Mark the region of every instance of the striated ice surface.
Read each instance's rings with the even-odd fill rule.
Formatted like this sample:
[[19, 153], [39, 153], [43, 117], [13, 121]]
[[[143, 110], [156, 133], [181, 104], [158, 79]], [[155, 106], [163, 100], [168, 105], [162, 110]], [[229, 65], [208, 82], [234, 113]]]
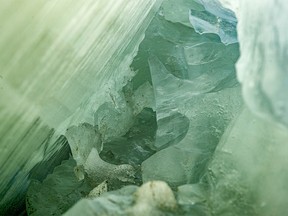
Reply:
[[35, 2], [30, 0], [20, 2], [16, 0], [7, 1], [1, 0], [0, 19], [1, 32], [0, 39], [0, 47], [2, 51], [0, 57], [0, 167], [0, 214], [16, 215], [21, 213], [27, 188], [32, 177], [43, 180], [48, 173], [64, 158], [68, 155], [66, 140], [61, 138], [68, 126], [84, 123], [94, 124], [94, 112], [105, 102], [112, 102], [110, 95], [115, 95], [127, 82], [135, 74], [128, 68], [143, 37], [144, 32], [162, 1], [154, 0], [143, 0], [137, 1], [119, 0], [116, 4], [114, 0], [86, 1], [56, 0]]

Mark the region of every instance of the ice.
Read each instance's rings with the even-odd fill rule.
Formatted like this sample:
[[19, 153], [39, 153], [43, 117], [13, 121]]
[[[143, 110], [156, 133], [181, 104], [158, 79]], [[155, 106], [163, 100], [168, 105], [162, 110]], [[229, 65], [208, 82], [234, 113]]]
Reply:
[[0, 178], [0, 213], [16, 215], [21, 213], [25, 195], [32, 174], [40, 179], [39, 173], [32, 173], [37, 164], [45, 164], [45, 170], [50, 170], [54, 168], [52, 161], [61, 158], [69, 152], [63, 152], [65, 142], [58, 141], [68, 127], [85, 123], [94, 124], [93, 115], [100, 105], [109, 101], [109, 92], [113, 95], [123, 87], [134, 75], [129, 69], [129, 65], [135, 55], [148, 25], [161, 4], [162, 0], [142, 0], [138, 1], [120, 0], [116, 2], [112, 0], [98, 1], [88, 0], [84, 2], [67, 0], [63, 1], [54, 0], [37, 2], [29, 0], [21, 2], [14, 0], [9, 1], [1, 0], [0, 19], [1, 26], [0, 47], [2, 51], [0, 57], [0, 123], [0, 165], [1, 169]]
[[287, 160], [285, 154], [287, 151], [287, 138], [288, 136], [287, 129], [278, 125], [271, 121], [264, 120], [256, 116], [249, 110], [245, 108], [236, 120], [229, 127], [223, 136], [214, 157], [209, 166], [209, 172], [208, 177], [211, 188], [211, 194], [210, 201], [215, 211], [216, 215], [223, 215], [222, 212], [233, 212], [233, 215], [287, 215], [287, 210], [286, 189], [286, 184], [287, 178], [286, 171]]
[[[288, 78], [286, 70], [287, 44], [287, 4], [279, 1], [217, 0], [164, 0], [161, 6], [161, 0], [135, 1], [124, 0], [77, 3], [52, 1], [33, 4], [29, 2], [16, 6], [13, 0], [11, 4], [3, 3], [3, 10], [0, 16], [6, 21], [1, 26], [0, 48], [5, 51], [0, 56], [0, 121], [0, 155], [1, 175], [0, 192], [0, 214], [22, 215], [15, 206], [23, 206], [23, 196], [31, 180], [27, 196], [27, 214], [32, 215], [52, 214], [57, 215], [89, 215], [216, 216], [287, 216], [287, 182], [288, 98], [287, 94]], [[70, 154], [74, 157], [56, 167], [53, 172], [51, 168], [58, 164]]]
[[136, 192], [137, 188], [136, 186], [126, 186], [119, 190], [114, 191], [103, 194], [101, 197], [94, 199], [83, 199], [80, 201], [64, 214], [62, 215], [67, 216], [73, 216], [84, 215], [90, 216], [113, 215], [126, 215], [128, 214], [124, 211], [127, 209], [131, 206], [134, 201], [134, 197], [132, 195]]
[[[211, 158], [216, 147], [222, 135], [229, 124], [239, 113], [242, 109], [243, 104], [241, 100], [240, 87], [227, 89], [213, 93], [207, 94], [184, 98], [186, 91], [179, 97], [169, 98], [172, 107], [187, 116], [184, 122], [180, 120], [184, 118], [179, 115], [177, 124], [168, 121], [164, 124], [159, 125], [156, 136], [156, 146], [161, 149], [164, 146], [157, 146], [165, 141], [167, 137], [166, 132], [167, 128], [171, 128], [169, 133], [181, 136], [182, 132], [177, 129], [181, 128], [186, 121], [190, 122], [187, 126], [186, 133], [178, 143], [165, 143], [164, 147], [174, 144], [173, 145], [156, 153], [142, 163], [143, 181], [153, 180], [154, 179], [167, 181], [173, 186], [178, 186], [182, 184], [193, 183], [198, 182], [201, 177], [205, 172], [205, 168], [208, 162]], [[165, 102], [159, 110], [160, 114], [169, 108], [169, 103]], [[170, 122], [173, 125], [169, 126]], [[160, 118], [164, 115], [163, 113]]]
[[42, 182], [35, 180], [32, 182], [29, 188], [26, 199], [26, 207], [28, 215], [38, 216], [45, 215], [61, 215], [66, 211], [73, 205], [82, 198], [84, 198], [89, 192], [92, 188], [84, 181], [78, 181], [74, 173], [73, 169], [76, 164], [72, 157], [69, 160], [63, 161], [61, 165], [55, 168], [52, 174], [48, 175], [46, 179]]
[[166, 215], [179, 215], [178, 210], [177, 202], [173, 193], [169, 186], [165, 182], [157, 181], [151, 181], [153, 182], [148, 182], [140, 187], [139, 188], [131, 186], [125, 187], [120, 190], [104, 194], [103, 196], [97, 199], [87, 200], [89, 199], [84, 199], [78, 203], [64, 215], [76, 215], [80, 213], [87, 215], [121, 215], [140, 216], [153, 215], [157, 216]]
[[96, 148], [99, 153], [101, 151], [103, 147], [100, 133], [91, 125], [87, 123], [85, 123], [78, 126], [73, 126], [68, 128], [65, 135], [69, 143], [73, 157], [76, 161], [79, 166], [83, 165], [87, 159], [92, 149], [92, 148]]
[[[239, 38], [241, 40], [240, 47], [242, 55], [237, 63], [237, 76], [243, 87], [242, 90], [245, 101], [250, 109], [257, 115], [271, 119], [283, 125], [288, 126], [288, 98], [287, 89], [288, 83], [287, 62], [287, 52], [288, 38], [287, 40], [288, 30], [284, 28], [287, 18], [286, 13], [288, 6], [285, 2], [279, 2], [275, 3], [267, 0], [263, 1], [253, 1], [253, 4], [249, 1], [239, 1], [239, 9], [237, 15], [241, 21], [238, 26]], [[255, 7], [256, 3], [260, 7]]]
[[192, 9], [190, 10], [190, 14], [189, 19], [191, 23], [197, 32], [201, 34], [208, 33], [214, 33], [220, 36], [222, 42], [226, 45], [236, 43], [238, 42], [236, 29], [237, 21], [235, 14], [230, 9], [224, 8], [218, 0], [198, 0], [204, 6], [205, 10], [199, 11]]
[[87, 178], [91, 185], [96, 186], [100, 184], [104, 181], [107, 181], [109, 186], [113, 189], [117, 189], [117, 188], [121, 187], [121, 183], [134, 183], [135, 181], [135, 172], [136, 172], [134, 167], [128, 164], [115, 165], [104, 161], [99, 157], [98, 151], [94, 148], [93, 148], [90, 153], [84, 165], [84, 169], [87, 174]]

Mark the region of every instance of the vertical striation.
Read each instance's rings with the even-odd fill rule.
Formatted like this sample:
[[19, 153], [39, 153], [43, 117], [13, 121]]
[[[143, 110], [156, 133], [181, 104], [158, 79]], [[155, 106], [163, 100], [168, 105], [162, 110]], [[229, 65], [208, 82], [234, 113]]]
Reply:
[[[126, 65], [132, 58], [155, 11], [160, 5], [161, 1], [153, 0], [128, 1], [130, 0], [108, 1], [73, 1], [69, 0], [59, 1], [26, 1], [20, 2], [16, 0], [9, 1], [1, 0], [0, 19], [1, 26], [0, 47], [2, 51], [0, 55], [0, 138], [0, 181], [0, 211], [4, 212], [11, 207], [17, 209], [13, 202], [18, 203], [26, 189], [29, 179], [29, 172], [39, 162], [48, 161], [51, 156], [61, 149], [65, 142], [55, 142], [68, 125], [78, 122], [83, 122], [92, 117], [91, 110], [96, 109], [95, 100], [103, 100], [109, 95], [107, 90], [117, 91], [129, 78], [133, 74]], [[114, 85], [115, 80], [119, 81], [121, 86]], [[96, 99], [94, 94], [98, 94]]]

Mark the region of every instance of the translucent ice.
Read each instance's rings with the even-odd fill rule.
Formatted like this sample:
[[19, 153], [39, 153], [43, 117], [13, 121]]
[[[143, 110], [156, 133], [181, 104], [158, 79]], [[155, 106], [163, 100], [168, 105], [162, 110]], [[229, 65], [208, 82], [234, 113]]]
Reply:
[[[40, 179], [39, 175], [43, 174], [54, 168], [53, 160], [60, 159], [68, 153], [65, 147], [66, 141], [60, 138], [69, 126], [85, 122], [93, 124], [93, 114], [105, 101], [113, 102], [109, 95], [119, 91], [131, 77], [133, 73], [129, 70], [129, 66], [143, 37], [145, 30], [162, 2], [161, 0], [139, 0], [135, 1], [125, 0], [76, 1], [70, 0], [60, 1], [56, 0], [35, 2], [30, 0], [20, 2], [16, 0], [7, 1], [1, 0], [0, 19], [1, 32], [0, 41], [0, 49], [5, 51], [0, 54], [0, 138], [0, 165], [1, 169], [0, 178], [0, 214], [17, 215], [23, 206], [25, 194], [31, 175]], [[40, 163], [45, 169], [32, 173]]]
[[86, 161], [92, 149], [92, 148], [96, 148], [99, 153], [102, 149], [102, 142], [100, 133], [98, 132], [96, 128], [91, 125], [87, 123], [83, 123], [85, 124], [81, 124], [78, 126], [73, 126], [68, 128], [65, 134], [70, 146], [74, 160], [76, 160], [78, 166], [79, 165], [83, 165]]
[[[11, 3], [3, 3], [4, 12], [0, 16], [9, 20], [1, 28], [0, 47], [5, 51], [0, 56], [0, 121], [0, 153], [1, 177], [0, 188], [0, 214], [7, 212], [6, 206], [13, 207], [17, 200], [21, 201], [30, 180], [41, 174], [42, 180], [32, 180], [27, 196], [27, 213], [31, 215], [62, 214], [67, 210], [66, 215], [189, 216], [287, 216], [287, 200], [288, 162], [287, 158], [288, 122], [287, 112], [288, 108], [286, 60], [287, 54], [287, 31], [284, 27], [287, 20], [287, 4], [281, 1], [217, 0], [165, 0], [157, 13], [152, 9], [160, 7], [161, 0], [133, 1], [127, 0], [87, 2], [71, 4], [70, 0], [33, 4], [28, 1], [14, 11]], [[55, 158], [61, 158], [64, 147], [67, 157], [71, 152], [74, 160], [65, 161], [46, 177], [50, 166], [55, 166]], [[15, 32], [12, 23], [16, 23], [15, 29], [23, 34], [14, 39]], [[30, 171], [35, 164], [41, 160], [45, 161]], [[20, 10], [20, 20], [15, 16]], [[63, 150], [54, 155], [59, 149]]]
[[36, 180], [32, 182], [29, 188], [26, 199], [26, 207], [28, 215], [38, 216], [45, 215], [61, 215], [66, 211], [79, 200], [87, 195], [92, 188], [84, 181], [78, 181], [74, 173], [73, 169], [76, 164], [74, 160], [71, 157], [69, 160], [63, 161], [61, 165], [55, 168], [52, 174], [48, 175], [46, 179], [42, 182]]
[[213, 33], [218, 34], [224, 44], [230, 44], [238, 42], [236, 29], [237, 21], [234, 12], [228, 9], [223, 7], [218, 0], [198, 0], [204, 6], [205, 10], [201, 11], [191, 9], [189, 18], [191, 23], [197, 32], [201, 34], [206, 33]]
[[125, 187], [120, 190], [104, 194], [102, 197], [95, 199], [90, 200], [84, 199], [77, 203], [73, 208], [68, 211], [65, 215], [74, 215], [83, 214], [88, 216], [91, 215], [119, 215], [140, 216], [153, 215], [157, 216], [164, 215], [183, 215], [178, 213], [177, 202], [174, 195], [172, 191], [169, 187], [165, 182], [157, 181], [151, 181], [153, 182], [148, 182], [140, 187], [139, 188], [131, 186]]
[[256, 116], [249, 110], [246, 107], [236, 121], [231, 124], [223, 136], [212, 161], [209, 166], [208, 179], [211, 189], [209, 201], [216, 215], [222, 216], [224, 211], [228, 213], [224, 215], [241, 215], [251, 216], [258, 215], [264, 216], [273, 215], [285, 215], [288, 213], [287, 208], [287, 201], [286, 197], [287, 193], [286, 184], [288, 178], [287, 173], [288, 162], [286, 158], [288, 134], [287, 128], [281, 127], [273, 122], [262, 119]]

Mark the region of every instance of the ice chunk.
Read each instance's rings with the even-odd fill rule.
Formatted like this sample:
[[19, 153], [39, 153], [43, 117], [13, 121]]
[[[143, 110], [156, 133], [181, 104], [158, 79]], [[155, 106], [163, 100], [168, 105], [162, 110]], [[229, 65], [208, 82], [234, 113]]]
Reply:
[[[185, 82], [174, 78], [168, 79], [168, 77], [172, 75], [160, 76], [162, 66], [151, 67], [152, 71], [153, 81], [155, 88], [157, 117], [158, 127], [156, 137], [155, 148], [159, 150], [165, 148], [149, 158], [142, 163], [143, 180], [147, 181], [155, 179], [167, 181], [171, 186], [178, 186], [182, 184], [198, 182], [201, 177], [205, 172], [205, 168], [226, 128], [229, 124], [238, 114], [241, 110], [242, 104], [240, 87], [228, 88], [215, 92], [193, 94], [189, 85], [178, 85], [173, 80]], [[175, 146], [167, 148], [170, 144]], [[153, 63], [157, 63], [154, 58]], [[179, 114], [175, 115], [176, 110]]]
[[230, 10], [223, 7], [218, 0], [198, 0], [204, 6], [205, 10], [199, 11], [192, 9], [190, 10], [189, 19], [194, 28], [197, 32], [201, 34], [206, 33], [214, 33], [218, 35], [223, 43], [227, 45], [228, 44], [236, 43], [238, 42], [236, 29], [237, 21], [236, 17], [233, 11]]
[[[171, 129], [167, 129], [169, 122], [164, 120], [169, 116], [173, 116], [177, 112], [187, 116], [190, 121], [196, 114], [197, 106], [202, 103], [203, 105], [201, 112], [206, 109], [209, 114], [212, 110], [208, 108], [207, 104], [202, 102], [206, 99], [212, 102], [209, 104], [217, 107], [214, 111], [219, 110], [219, 112], [228, 112], [232, 114], [233, 110], [227, 110], [223, 107], [233, 107], [236, 112], [241, 105], [241, 97], [238, 90], [225, 91], [206, 94], [203, 93], [213, 91], [214, 88], [217, 88], [217, 85], [207, 82], [207, 80], [202, 82], [193, 81], [189, 81], [177, 78], [170, 74], [161, 62], [155, 57], [149, 59], [153, 81], [156, 100], [157, 122], [159, 122], [159, 126], [157, 131], [155, 147], [158, 148], [162, 148], [170, 142], [166, 139], [166, 144], [163, 139], [170, 134], [175, 137], [181, 137], [181, 134], [185, 133], [184, 129], [179, 132], [178, 127], [183, 128], [185, 124], [188, 129], [189, 124], [185, 123], [185, 119], [179, 115], [177, 116], [179, 122], [178, 126], [174, 125]], [[233, 103], [231, 103], [229, 94], [233, 94], [235, 96], [233, 99]], [[230, 87], [220, 82], [222, 85], [220, 89]], [[224, 76], [225, 78], [225, 74], [218, 74]], [[219, 101], [217, 101], [217, 97], [219, 97]], [[179, 116], [182, 120], [180, 121]]]
[[132, 98], [133, 106], [132, 104], [133, 113], [135, 116], [139, 114], [144, 108], [153, 108], [151, 109], [155, 110], [155, 101], [153, 88], [148, 81], [147, 81], [136, 90], [133, 94]]
[[212, 34], [198, 35], [193, 29], [178, 23], [173, 23], [169, 22], [162, 17], [156, 16], [147, 30], [145, 40], [141, 43], [139, 52], [132, 64], [133, 69], [138, 71], [138, 73], [144, 74], [149, 68], [147, 59], [152, 55], [157, 57], [167, 69], [167, 73], [171, 74], [178, 78], [188, 80], [205, 87], [206, 83], [210, 83], [210, 85], [215, 85], [228, 77], [235, 83], [236, 82], [235, 69], [234, 65], [239, 56], [239, 47], [236, 43], [226, 46], [218, 40], [219, 38]]
[[84, 165], [84, 169], [87, 174], [88, 180], [91, 184], [92, 185], [96, 186], [100, 184], [104, 181], [107, 181], [108, 187], [110, 187], [110, 189], [116, 189], [122, 186], [121, 185], [121, 184], [130, 183], [134, 183], [135, 181], [135, 173], [136, 171], [134, 167], [128, 164], [124, 164], [118, 165], [111, 164], [104, 161], [99, 157], [98, 151], [94, 148], [93, 148], [90, 153]]
[[76, 161], [79, 166], [84, 164], [85, 163], [92, 148], [96, 148], [99, 153], [102, 149], [102, 142], [100, 133], [98, 132], [96, 128], [91, 125], [87, 123], [83, 123], [78, 126], [72, 126], [67, 129], [66, 134], [65, 134], [71, 149], [73, 157]]
[[[179, 143], [187, 134], [189, 128], [190, 120], [184, 115], [178, 112], [173, 112], [173, 111], [166, 116], [163, 115], [163, 117], [158, 119], [157, 126], [158, 124], [157, 135], [157, 142], [155, 146], [160, 148], [164, 148], [171, 145]], [[160, 117], [160, 113], [159, 111], [159, 115]]]
[[[192, 98], [190, 102], [187, 101], [185, 105], [189, 107], [189, 111], [185, 110], [186, 114], [189, 118], [190, 124], [186, 136], [174, 147], [170, 147], [159, 152], [149, 158], [142, 164], [143, 176], [144, 181], [155, 179], [164, 180], [173, 186], [185, 183], [194, 183], [198, 181], [205, 169], [205, 165], [211, 157], [211, 156], [221, 137], [226, 127], [229, 123], [237, 114], [241, 110], [240, 89], [230, 89], [228, 90], [205, 96], [200, 96]], [[180, 120], [179, 123], [173, 125], [174, 130], [170, 131], [171, 134], [179, 134], [177, 129], [183, 124]], [[165, 131], [166, 127], [158, 128], [159, 133], [157, 138], [161, 140], [161, 132]], [[179, 110], [185, 107], [178, 106]], [[234, 98], [232, 103], [231, 98]]]
[[203, 185], [199, 183], [200, 184], [186, 184], [182, 185], [177, 188], [177, 199], [180, 205], [194, 205], [197, 203], [202, 203], [207, 201], [208, 195], [207, 190], [205, 187], [205, 185]]
[[97, 127], [102, 136], [103, 141], [107, 141], [113, 139], [111, 138], [118, 137], [124, 135], [125, 135], [133, 123], [133, 112], [131, 108], [126, 103], [121, 103], [123, 102], [122, 98], [120, 103], [118, 105], [118, 101], [111, 96], [113, 99], [113, 104], [108, 102], [101, 105], [96, 112], [94, 116], [95, 122], [95, 124]]
[[100, 155], [105, 161], [115, 164], [124, 164], [122, 163], [130, 164], [134, 166], [139, 166], [142, 162], [156, 152], [152, 148], [155, 141], [155, 136], [157, 128], [156, 113], [151, 109], [145, 108], [135, 117], [133, 125], [129, 130], [124, 136], [115, 138], [109, 142], [104, 143], [104, 147]]
[[143, 182], [151, 181], [156, 180], [166, 181], [170, 186], [174, 187], [191, 182], [191, 174], [193, 169], [193, 165], [195, 162], [198, 155], [197, 153], [189, 152], [182, 151], [174, 147], [170, 147], [162, 150], [158, 152], [142, 163], [142, 174]]
[[[143, 181], [158, 180], [164, 180], [174, 187], [184, 184], [197, 182], [205, 172], [205, 168], [215, 149], [225, 129], [231, 120], [240, 112], [242, 104], [240, 89], [236, 80], [236, 75], [234, 66], [239, 54], [237, 43], [226, 45], [222, 44], [215, 35], [198, 35], [192, 29], [182, 25], [168, 22], [163, 18], [155, 17], [147, 31], [146, 38], [140, 46], [139, 58], [148, 58], [149, 67], [155, 94], [157, 121], [158, 125], [154, 147], [158, 152], [142, 163]], [[141, 53], [141, 49], [149, 49], [149, 54]], [[162, 28], [156, 29], [156, 26], [161, 24]], [[148, 45], [156, 42], [155, 46]]]
[[203, 5], [194, 0], [178, 0], [177, 2], [173, 0], [164, 0], [160, 12], [165, 18], [167, 20], [176, 23], [178, 22], [182, 24], [187, 26], [191, 26], [190, 22], [189, 21], [188, 13], [189, 9], [191, 9], [203, 11], [204, 9]]
[[188, 46], [184, 47], [184, 51], [186, 59], [188, 65], [200, 65], [210, 63], [215, 61], [221, 57], [225, 47], [222, 43], [208, 42], [206, 43], [200, 43], [193, 46]]
[[73, 168], [76, 164], [74, 160], [71, 157], [69, 160], [63, 161], [61, 165], [55, 168], [52, 174], [48, 175], [46, 179], [42, 183], [38, 181], [34, 180], [31, 184], [27, 193], [26, 200], [26, 208], [28, 215], [38, 216], [45, 215], [61, 215], [71, 207], [79, 200], [87, 195], [92, 188], [84, 181], [79, 181], [77, 180], [73, 171]]
[[267, 216], [270, 215], [285, 215], [288, 213], [286, 196], [288, 192], [286, 185], [288, 178], [287, 171], [288, 163], [286, 153], [288, 150], [287, 139], [288, 141], [288, 133], [287, 128], [281, 127], [273, 122], [261, 119], [249, 111], [246, 107], [236, 121], [231, 124], [225, 133], [215, 153], [214, 157], [209, 166], [208, 179], [211, 189], [209, 204], [216, 215], [223, 215], [223, 212], [229, 212], [234, 215], [250, 215], [248, 216], [259, 215]]
[[134, 186], [127, 186], [118, 190], [106, 193], [101, 196], [102, 197], [91, 199], [83, 199], [77, 203], [63, 215], [65, 216], [77, 216], [81, 215], [90, 216], [117, 215], [127, 215], [126, 210], [133, 205], [134, 199], [133, 195], [138, 187]]
[[127, 164], [119, 165], [115, 165], [104, 161], [100, 158], [99, 153], [102, 149], [102, 143], [101, 136], [97, 130], [92, 126], [86, 123], [77, 127], [75, 126], [70, 127], [67, 131], [66, 134], [68, 141], [71, 147], [72, 153], [77, 163], [77, 167], [75, 167], [75, 172], [79, 179], [83, 179], [87, 174], [88, 180], [93, 187], [95, 187], [102, 183], [102, 182], [107, 181], [110, 189], [119, 187], [121, 184], [121, 182], [129, 182], [134, 183], [135, 174], [135, 170], [132, 166]]
[[75, 216], [80, 214], [88, 216], [101, 215], [129, 215], [129, 216], [166, 215], [172, 216], [181, 215], [182, 212], [178, 210], [177, 202], [172, 191], [166, 183], [158, 181], [153, 181], [145, 184], [138, 188], [134, 186], [130, 186], [124, 187], [117, 191], [109, 192], [96, 199], [83, 199], [80, 201], [64, 215]]

